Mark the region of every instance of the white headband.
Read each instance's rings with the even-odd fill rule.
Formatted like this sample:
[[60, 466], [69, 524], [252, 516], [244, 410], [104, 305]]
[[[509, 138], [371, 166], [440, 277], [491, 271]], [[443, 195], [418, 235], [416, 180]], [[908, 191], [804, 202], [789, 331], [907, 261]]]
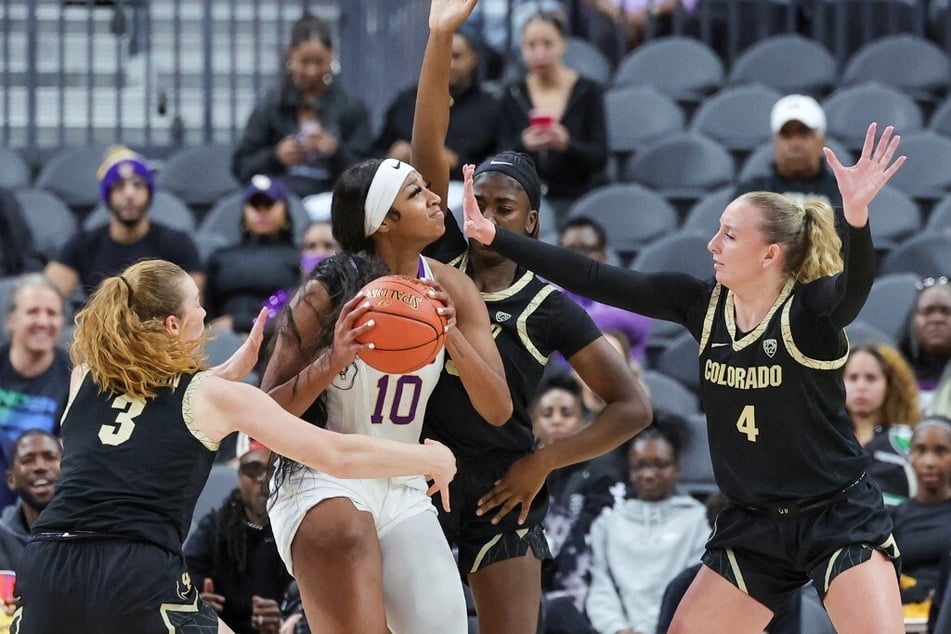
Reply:
[[409, 164], [395, 159], [388, 159], [381, 162], [375, 173], [368, 192], [365, 204], [365, 218], [364, 223], [365, 235], [368, 237], [377, 231], [388, 213], [402, 188], [407, 176], [415, 171]]

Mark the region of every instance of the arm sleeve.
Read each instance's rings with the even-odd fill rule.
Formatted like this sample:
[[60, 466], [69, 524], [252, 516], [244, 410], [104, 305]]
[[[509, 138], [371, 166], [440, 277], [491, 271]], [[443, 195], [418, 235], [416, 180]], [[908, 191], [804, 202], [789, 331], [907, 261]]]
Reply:
[[686, 324], [690, 310], [706, 291], [706, 283], [688, 275], [677, 273], [657, 273], [649, 274], [600, 263], [581, 254], [509, 232], [499, 227], [491, 248], [514, 260], [543, 277], [574, 293], [588, 297], [596, 301], [655, 318]]
[[600, 633], [608, 632], [613, 633], [629, 627], [622, 602], [617, 592], [610, 569], [606, 549], [607, 525], [610, 511], [606, 511], [592, 525], [590, 536], [592, 555], [590, 570], [591, 581], [585, 607], [588, 618], [594, 628]]
[[844, 249], [845, 269], [837, 275], [821, 278], [804, 286], [802, 295], [803, 307], [809, 313], [816, 316], [828, 316], [834, 326], [838, 328], [843, 328], [854, 320], [866, 301], [874, 279], [875, 258], [869, 225], [860, 228], [848, 227], [848, 243]]

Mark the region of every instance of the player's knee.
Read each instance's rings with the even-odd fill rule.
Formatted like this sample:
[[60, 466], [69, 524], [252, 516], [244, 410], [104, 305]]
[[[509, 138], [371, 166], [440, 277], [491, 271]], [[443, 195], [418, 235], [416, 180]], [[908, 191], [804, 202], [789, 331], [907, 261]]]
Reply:
[[371, 547], [376, 548], [377, 539], [374, 525], [360, 514], [354, 513], [341, 514], [322, 514], [318, 517], [308, 516], [300, 527], [294, 541], [295, 550], [305, 549], [310, 552], [320, 554], [324, 556], [345, 557], [356, 555]]

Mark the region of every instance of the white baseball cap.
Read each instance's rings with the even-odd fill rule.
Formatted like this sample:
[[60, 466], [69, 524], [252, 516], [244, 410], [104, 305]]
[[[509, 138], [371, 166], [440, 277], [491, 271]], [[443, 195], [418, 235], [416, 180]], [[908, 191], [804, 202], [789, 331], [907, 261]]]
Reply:
[[771, 112], [771, 129], [774, 134], [778, 133], [784, 125], [790, 121], [798, 121], [810, 128], [815, 130], [824, 135], [826, 130], [826, 119], [824, 111], [817, 101], [811, 97], [799, 94], [792, 94], [784, 97], [777, 101]]

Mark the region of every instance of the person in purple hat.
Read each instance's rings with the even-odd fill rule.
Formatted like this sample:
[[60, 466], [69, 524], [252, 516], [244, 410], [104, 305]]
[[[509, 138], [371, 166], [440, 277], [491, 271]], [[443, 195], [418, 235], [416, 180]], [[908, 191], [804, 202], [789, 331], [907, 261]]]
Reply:
[[207, 280], [205, 292], [205, 303], [212, 325], [243, 333], [249, 332], [262, 304], [278, 290], [294, 288], [300, 281], [300, 255], [294, 239], [294, 228], [288, 205], [288, 193], [285, 184], [279, 179], [259, 174], [252, 177], [244, 190], [243, 207], [239, 223], [241, 239], [237, 244], [226, 246], [212, 252], [206, 264]]
[[107, 149], [103, 162], [98, 171], [102, 200], [110, 214], [108, 224], [88, 230], [82, 229], [65, 243], [58, 254], [47, 264], [44, 273], [58, 287], [65, 297], [71, 298], [79, 285], [88, 296], [102, 279], [118, 272], [138, 260], [149, 258], [165, 259], [179, 265], [191, 275], [200, 289], [205, 284], [197, 248], [191, 237], [184, 232], [152, 221], [149, 217], [149, 210], [155, 191], [154, 175], [145, 158], [124, 146], [114, 146]]

